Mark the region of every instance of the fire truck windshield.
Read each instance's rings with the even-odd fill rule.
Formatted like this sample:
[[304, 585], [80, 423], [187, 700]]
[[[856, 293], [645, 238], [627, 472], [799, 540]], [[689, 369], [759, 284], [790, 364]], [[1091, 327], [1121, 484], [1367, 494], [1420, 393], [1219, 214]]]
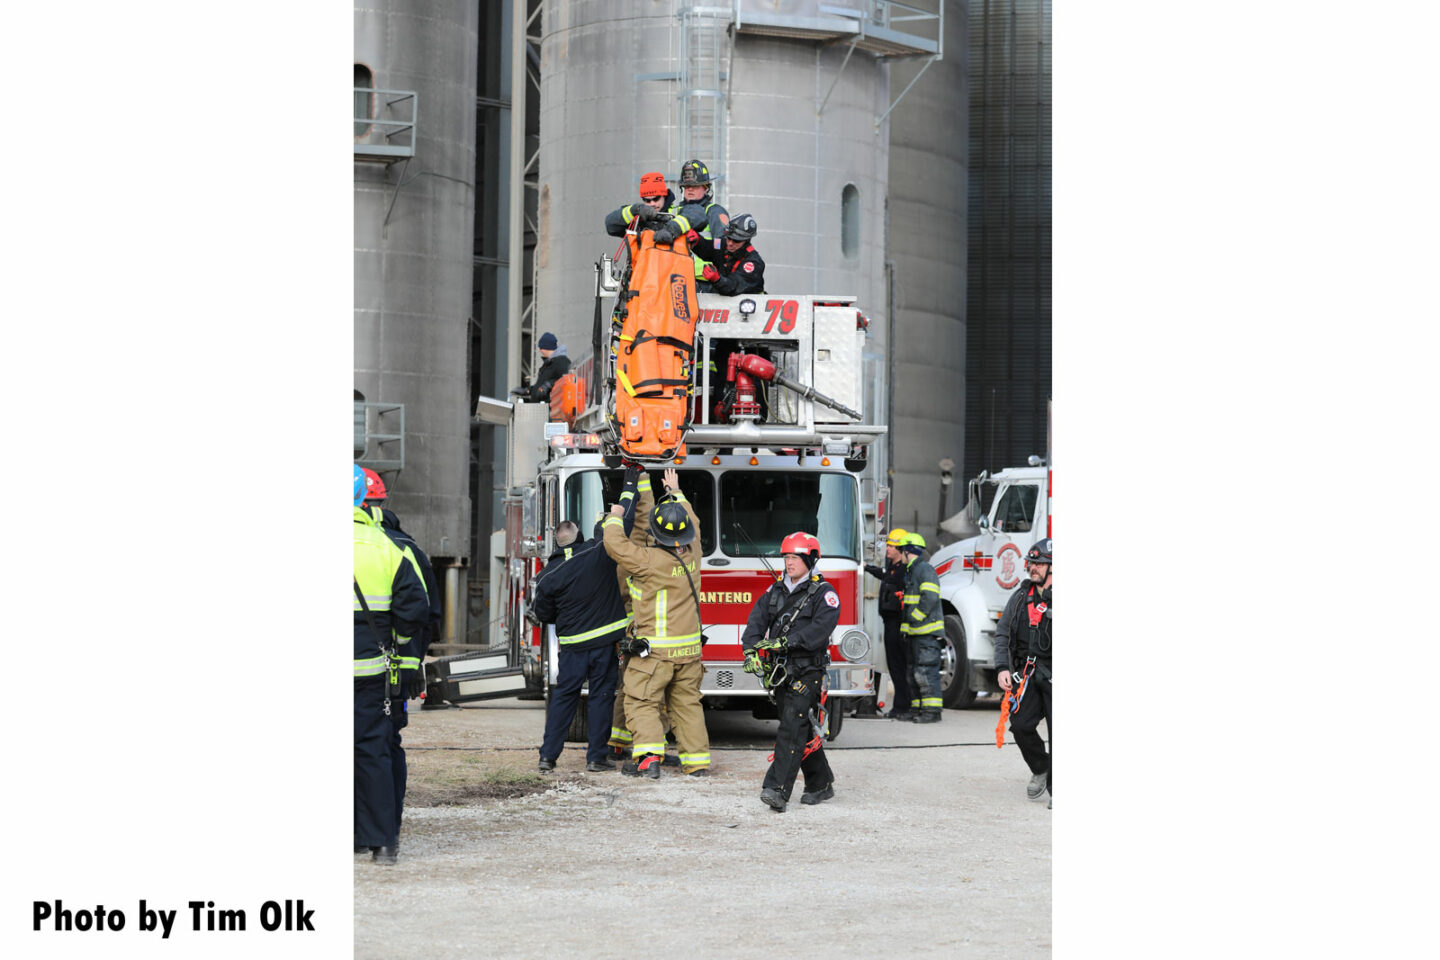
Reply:
[[[596, 518], [618, 500], [624, 484], [623, 470], [587, 470], [568, 477], [565, 484], [565, 505], [562, 519], [569, 519], [579, 524], [586, 537], [590, 536]], [[714, 479], [708, 472], [681, 469], [678, 473], [681, 491], [691, 503], [700, 522], [702, 552], [707, 555], [714, 551], [716, 542], [716, 527], [713, 510], [714, 494]], [[653, 491], [657, 496], [662, 495], [660, 470], [652, 470], [651, 475]]]
[[[857, 482], [850, 474], [749, 471], [728, 471], [720, 478], [720, 543], [722, 551], [729, 556], [756, 556], [758, 552], [770, 556], [777, 555], [782, 538], [799, 530], [818, 536], [823, 556], [859, 559], [861, 538]], [[734, 527], [738, 523], [744, 533]]]

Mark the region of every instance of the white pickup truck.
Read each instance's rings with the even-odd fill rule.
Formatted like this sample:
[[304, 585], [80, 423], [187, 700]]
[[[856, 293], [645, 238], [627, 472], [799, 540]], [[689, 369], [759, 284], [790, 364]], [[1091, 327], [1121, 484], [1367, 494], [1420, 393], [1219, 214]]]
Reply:
[[978, 692], [995, 691], [994, 629], [1011, 593], [1025, 577], [1024, 556], [1034, 541], [1050, 536], [1051, 467], [1035, 456], [1030, 467], [1008, 468], [993, 475], [982, 473], [970, 482], [966, 509], [941, 524], [947, 532], [973, 534], [936, 552], [930, 559], [938, 575], [946, 626], [941, 675], [944, 704], [948, 707], [969, 707]]

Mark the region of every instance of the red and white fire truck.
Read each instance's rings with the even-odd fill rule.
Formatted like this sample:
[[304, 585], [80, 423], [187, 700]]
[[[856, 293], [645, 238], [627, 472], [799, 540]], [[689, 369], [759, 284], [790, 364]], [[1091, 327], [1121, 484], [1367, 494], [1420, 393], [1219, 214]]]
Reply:
[[[880, 361], [865, 354], [868, 321], [849, 296], [771, 294], [731, 297], [701, 294], [693, 367], [693, 415], [684, 455], [673, 460], [682, 491], [698, 514], [703, 558], [698, 588], [705, 635], [703, 701], [707, 709], [746, 708], [762, 718], [775, 713], [757, 677], [743, 672], [740, 639], [751, 608], [782, 568], [778, 548], [783, 537], [800, 529], [818, 536], [823, 554], [817, 568], [838, 590], [842, 610], [829, 650], [830, 738], [838, 734], [846, 705], [874, 694], [873, 671], [884, 671], [883, 646], [873, 625], [874, 605], [864, 603], [864, 545], [875, 540], [875, 516], [884, 514], [885, 491], [874, 480], [868, 448], [886, 429], [869, 422], [863, 412], [879, 378], [865, 368]], [[505, 653], [442, 660], [435, 675], [440, 697], [456, 702], [510, 695], [523, 688], [547, 694], [557, 675], [558, 648], [552, 627], [535, 627], [525, 616], [534, 580], [553, 547], [557, 523], [571, 519], [589, 539], [596, 520], [620, 495], [624, 475], [606, 435], [606, 373], [595, 369], [594, 356], [606, 357], [597, 303], [594, 351], [552, 390], [551, 405], [482, 400], [478, 416], [510, 425], [505, 529], [492, 540], [492, 577]], [[613, 292], [609, 265], [601, 263], [596, 297]], [[584, 708], [571, 728], [572, 739], [583, 739]], [[651, 465], [652, 480], [659, 489], [659, 467]]]
[[1025, 577], [1024, 556], [1032, 544], [1051, 535], [1051, 466], [1036, 456], [1027, 467], [1005, 469], [993, 475], [983, 472], [970, 482], [966, 508], [941, 526], [951, 533], [976, 533], [937, 551], [930, 560], [938, 575], [946, 627], [946, 643], [942, 663], [942, 694], [946, 707], [968, 707], [978, 692], [997, 690], [994, 650], [995, 627], [1009, 597]]

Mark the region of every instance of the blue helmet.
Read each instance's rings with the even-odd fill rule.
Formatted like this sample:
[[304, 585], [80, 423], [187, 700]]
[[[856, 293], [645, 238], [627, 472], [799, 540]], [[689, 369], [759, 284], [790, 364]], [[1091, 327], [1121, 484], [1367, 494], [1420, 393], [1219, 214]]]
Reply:
[[359, 507], [363, 505], [367, 490], [367, 479], [362, 467], [358, 463], [354, 465], [354, 506]]

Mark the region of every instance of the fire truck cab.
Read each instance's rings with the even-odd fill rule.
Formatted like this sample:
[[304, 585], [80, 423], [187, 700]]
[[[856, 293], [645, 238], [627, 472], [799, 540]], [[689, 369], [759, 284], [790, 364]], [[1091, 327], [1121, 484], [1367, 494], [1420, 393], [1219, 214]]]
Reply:
[[938, 576], [946, 625], [946, 647], [942, 652], [942, 694], [946, 707], [966, 707], [979, 692], [998, 690], [994, 656], [995, 627], [1010, 596], [1026, 576], [1023, 559], [1031, 544], [1050, 535], [1051, 466], [1032, 456], [1032, 466], [1005, 469], [992, 476], [984, 472], [969, 482], [969, 494], [965, 510], [944, 522], [941, 528], [953, 533], [968, 532], [975, 534], [942, 548], [930, 558]]
[[[851, 297], [777, 294], [730, 297], [701, 294], [695, 339], [691, 416], [685, 450], [669, 464], [646, 464], [658, 495], [661, 469], [674, 466], [683, 492], [698, 514], [703, 558], [697, 587], [705, 636], [703, 702], [707, 709], [742, 708], [772, 718], [775, 710], [757, 677], [743, 672], [741, 636], [753, 605], [783, 570], [778, 548], [785, 535], [803, 530], [819, 538], [823, 555], [816, 568], [838, 591], [842, 612], [831, 641], [829, 738], [838, 734], [846, 705], [874, 694], [874, 671], [884, 671], [883, 649], [864, 601], [864, 545], [876, 539], [875, 516], [883, 513], [885, 492], [876, 482], [869, 447], [886, 429], [869, 422], [867, 399], [877, 390], [878, 357], [865, 354], [868, 322]], [[551, 404], [511, 403], [481, 397], [477, 418], [509, 422], [505, 529], [492, 537], [492, 579], [500, 619], [493, 625], [509, 652], [478, 667], [479, 657], [451, 658], [436, 675], [442, 697], [455, 701], [512, 694], [521, 675], [530, 691], [548, 693], [558, 674], [558, 647], [552, 628], [526, 621], [535, 580], [554, 547], [555, 526], [570, 519], [589, 540], [598, 517], [617, 501], [624, 481], [606, 415], [608, 394], [614, 390], [613, 357], [602, 342], [598, 303], [594, 350], [552, 389]], [[596, 301], [610, 289], [608, 264], [601, 264]], [[583, 739], [584, 708], [571, 728], [572, 739]]]

